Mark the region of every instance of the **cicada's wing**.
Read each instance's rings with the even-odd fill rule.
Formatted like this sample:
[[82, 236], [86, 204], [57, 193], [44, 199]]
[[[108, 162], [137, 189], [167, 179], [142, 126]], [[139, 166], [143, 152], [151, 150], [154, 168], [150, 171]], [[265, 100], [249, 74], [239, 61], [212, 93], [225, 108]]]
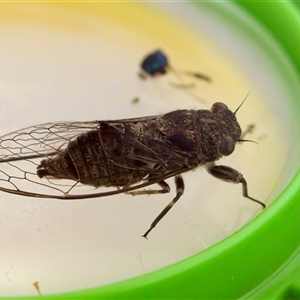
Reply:
[[35, 194], [43, 194], [50, 196], [56, 194], [62, 196], [77, 182], [51, 183], [50, 181], [40, 180], [37, 175], [36, 170], [42, 159], [51, 157], [65, 149], [71, 140], [75, 139], [79, 135], [86, 131], [98, 128], [100, 122], [96, 121], [94, 122], [66, 122], [48, 123], [25, 128], [0, 137], [0, 190], [27, 196], [35, 196]]
[[49, 178], [39, 178], [37, 175], [37, 168], [40, 164], [42, 159], [51, 158], [66, 148], [70, 142], [80, 135], [89, 131], [97, 129], [103, 124], [108, 124], [107, 129], [112, 131], [111, 134], [126, 134], [120, 129], [120, 125], [130, 123], [145, 122], [156, 117], [149, 117], [117, 120], [113, 121], [75, 122], [66, 122], [48, 123], [25, 128], [0, 137], [0, 191], [27, 196], [44, 198], [71, 199], [80, 199], [107, 196], [127, 192], [150, 185], [188, 170], [188, 168], [180, 166], [175, 169], [162, 171], [159, 167], [153, 169], [146, 166], [137, 166], [129, 162], [141, 161], [146, 162], [150, 165], [163, 166], [167, 163], [165, 158], [161, 157], [161, 153], [157, 153], [150, 149], [142, 143], [137, 141], [134, 137], [129, 137], [127, 142], [142, 150], [143, 156], [138, 156], [128, 157], [126, 162], [110, 157], [109, 149], [103, 149], [107, 151], [107, 159], [112, 160], [115, 164], [124, 168], [134, 168], [136, 170], [145, 171], [148, 175], [142, 183], [131, 186], [126, 186], [122, 188], [116, 188], [96, 189], [73, 180]]
[[55, 154], [64, 149], [72, 139], [74, 139], [79, 135], [89, 130], [96, 129], [99, 125], [99, 121], [93, 122], [66, 122], [48, 123], [25, 128], [0, 137], [0, 163], [2, 163], [20, 160], [29, 160], [27, 159], [46, 157]]
[[74, 122], [62, 122], [48, 123], [37, 125], [22, 129], [0, 137], [0, 163], [36, 158], [47, 157], [53, 155], [66, 148], [69, 142], [81, 134], [94, 129], [98, 129], [101, 123], [114, 124], [131, 123], [135, 123], [147, 121], [155, 118], [158, 116], [150, 116], [152, 117], [147, 117], [123, 119], [111, 121]]

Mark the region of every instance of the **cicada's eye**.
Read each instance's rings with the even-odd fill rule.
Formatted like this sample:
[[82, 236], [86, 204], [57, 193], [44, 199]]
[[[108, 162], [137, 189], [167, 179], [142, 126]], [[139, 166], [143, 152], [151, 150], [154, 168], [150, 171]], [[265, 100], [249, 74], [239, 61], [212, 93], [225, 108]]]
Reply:
[[213, 104], [212, 108], [212, 112], [219, 112], [223, 111], [228, 110], [228, 109], [227, 105], [221, 102], [217, 102]]
[[234, 139], [230, 136], [226, 136], [222, 138], [221, 141], [219, 148], [219, 151], [222, 155], [227, 156], [231, 154], [234, 151], [235, 147], [235, 143]]

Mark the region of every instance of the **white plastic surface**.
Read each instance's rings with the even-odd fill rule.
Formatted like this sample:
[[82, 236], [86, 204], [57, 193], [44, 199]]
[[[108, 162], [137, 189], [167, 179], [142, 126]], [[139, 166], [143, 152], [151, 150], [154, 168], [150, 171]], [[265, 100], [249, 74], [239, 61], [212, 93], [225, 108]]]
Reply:
[[[215, 101], [225, 102], [233, 111], [250, 91], [249, 97], [237, 114], [242, 128], [255, 123], [255, 131], [246, 137], [259, 142], [238, 145], [234, 153], [219, 162], [233, 167], [243, 173], [248, 182], [250, 195], [269, 204], [288, 182], [293, 173], [293, 152], [290, 152], [293, 120], [289, 117], [288, 100], [291, 96], [278, 69], [280, 64], [292, 76], [289, 66], [278, 49], [268, 40], [273, 55], [272, 59], [251, 40], [231, 28], [208, 11], [192, 8], [188, 4], [178, 3], [155, 5], [156, 9], [166, 10], [178, 19], [178, 23], [170, 23], [169, 17], [152, 13], [142, 15], [143, 21], [132, 19], [132, 27], [121, 21], [117, 12], [105, 18], [92, 13], [92, 9], [82, 10], [62, 5], [36, 4], [13, 6], [1, 2], [1, 8], [9, 11], [15, 17], [0, 20], [0, 136], [15, 130], [35, 124], [56, 121], [72, 121], [101, 120], [143, 116], [157, 114], [180, 108], [209, 109]], [[202, 168], [184, 175], [186, 190], [181, 199], [151, 233], [148, 240], [140, 238], [153, 220], [175, 195], [173, 180], [168, 180], [172, 192], [166, 195], [133, 197], [126, 195], [79, 201], [44, 200], [0, 194], [0, 296], [37, 294], [31, 283], [39, 281], [43, 294], [75, 290], [102, 285], [149, 272], [196, 254], [226, 237], [249, 221], [261, 209], [259, 205], [243, 198], [241, 186], [224, 183], [213, 178]], [[193, 92], [205, 100], [201, 102], [182, 90], [173, 87], [168, 83], [177, 79], [171, 75], [143, 81], [137, 77], [139, 63], [146, 54], [158, 48], [166, 52], [173, 67], [179, 70], [190, 70], [208, 74], [213, 80], [211, 84], [191, 79], [197, 85]], [[145, 26], [153, 21], [161, 31]], [[130, 14], [130, 10], [123, 6], [121, 14]], [[132, 100], [137, 97], [140, 102], [133, 104]], [[35, 16], [22, 19], [20, 15]], [[274, 56], [279, 64], [273, 64]]]

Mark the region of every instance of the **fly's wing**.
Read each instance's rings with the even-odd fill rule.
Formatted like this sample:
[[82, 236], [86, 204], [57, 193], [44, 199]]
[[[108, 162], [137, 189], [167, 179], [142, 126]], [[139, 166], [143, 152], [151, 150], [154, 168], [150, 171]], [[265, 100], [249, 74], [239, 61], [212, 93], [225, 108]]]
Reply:
[[[122, 189], [107, 189], [103, 192], [91, 187], [86, 186], [74, 180], [44, 178], [40, 179], [37, 175], [36, 170], [42, 159], [50, 158], [62, 151], [67, 147], [70, 142], [80, 135], [90, 130], [98, 129], [102, 123], [109, 124], [109, 128], [114, 131], [124, 134], [115, 124], [143, 122], [156, 117], [149, 117], [108, 121], [103, 122], [99, 121], [87, 122], [66, 122], [48, 123], [25, 128], [0, 137], [0, 191], [27, 196], [44, 198], [71, 199], [80, 199], [106, 196], [125, 192], [144, 187], [188, 170], [187, 168], [181, 167], [176, 170], [172, 170], [161, 173], [156, 170], [155, 175], [150, 179], [140, 184]], [[131, 159], [148, 161], [150, 156], [153, 163], [162, 165], [164, 162], [158, 153], [154, 152], [133, 138], [128, 141], [143, 150], [144, 157], [134, 157]], [[143, 167], [142, 171], [149, 171], [149, 174], [154, 170]], [[119, 165], [123, 162], [115, 162]], [[125, 164], [121, 167], [128, 167]]]

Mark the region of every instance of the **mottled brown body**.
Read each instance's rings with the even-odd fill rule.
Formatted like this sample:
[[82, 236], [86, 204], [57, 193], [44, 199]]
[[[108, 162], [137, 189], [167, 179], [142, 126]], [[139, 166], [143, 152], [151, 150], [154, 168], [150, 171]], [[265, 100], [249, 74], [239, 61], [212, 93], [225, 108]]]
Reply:
[[[176, 195], [157, 217], [142, 237], [146, 238], [150, 232], [180, 198], [184, 191], [184, 182], [181, 174], [200, 166], [204, 166], [209, 173], [219, 179], [229, 182], [242, 184], [243, 196], [259, 204], [264, 208], [265, 204], [249, 196], [246, 181], [242, 174], [229, 166], [215, 165], [215, 161], [232, 153], [237, 142], [241, 141], [241, 130], [235, 115], [240, 106], [235, 112], [230, 111], [225, 104], [219, 102], [213, 104], [211, 110], [177, 110], [161, 115], [137, 118], [108, 121], [76, 122], [63, 122], [40, 124], [13, 132], [0, 138], [0, 191], [26, 196], [44, 198], [52, 198], [66, 200], [75, 200], [108, 196], [123, 193], [128, 193], [133, 195], [166, 193], [170, 192], [170, 188], [165, 179], [174, 177], [176, 188]], [[99, 191], [95, 189], [81, 189], [86, 185], [97, 187], [112, 187], [106, 191]], [[142, 189], [153, 184], [158, 184], [161, 189]], [[25, 189], [22, 182], [26, 182]]]
[[228, 138], [233, 145], [237, 142], [241, 134], [241, 130], [234, 114], [228, 109], [221, 109], [216, 105], [210, 110], [178, 110], [143, 121], [118, 123], [99, 122], [99, 128], [79, 135], [76, 139], [70, 142], [66, 149], [49, 159], [43, 160], [38, 168], [37, 174], [41, 177], [50, 176], [75, 180], [87, 185], [98, 186], [116, 186], [120, 187], [129, 186], [142, 180], [145, 176], [158, 177], [183, 168], [191, 169], [209, 162], [214, 162], [224, 155], [231, 154], [224, 151], [224, 144]]

